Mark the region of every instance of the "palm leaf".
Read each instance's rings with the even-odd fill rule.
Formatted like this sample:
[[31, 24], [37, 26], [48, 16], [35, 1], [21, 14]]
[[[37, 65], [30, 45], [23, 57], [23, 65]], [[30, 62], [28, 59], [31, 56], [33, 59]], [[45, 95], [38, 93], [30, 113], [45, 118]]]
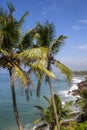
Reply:
[[32, 69], [34, 68], [30, 68], [28, 72], [27, 72], [29, 75], [33, 72], [37, 78], [38, 80], [37, 84], [37, 88], [36, 93], [39, 98], [40, 95], [40, 90], [42, 83], [43, 77], [43, 73], [40, 72], [42, 71], [38, 71], [38, 72], [34, 70]]
[[21, 18], [18, 23], [20, 26], [23, 24], [25, 17], [29, 14], [28, 10], [27, 12], [25, 12]]
[[33, 38], [33, 34], [31, 34], [32, 32], [32, 30], [28, 32], [23, 36], [19, 46], [20, 48], [20, 49], [24, 50], [22, 49], [27, 49], [31, 47], [33, 47], [33, 42], [32, 44]]
[[54, 41], [51, 47], [51, 50], [53, 54], [57, 54], [62, 46], [64, 45], [64, 42], [67, 37], [62, 35], [60, 36], [56, 39]]
[[5, 56], [8, 56], [9, 55], [7, 51], [2, 49], [0, 49], [0, 53]]
[[1, 7], [0, 8], [0, 23], [2, 18], [3, 20], [7, 15], [7, 11], [5, 10]]
[[8, 5], [7, 6], [11, 14], [15, 11], [15, 9], [12, 3], [10, 2], [6, 4]]
[[31, 85], [31, 80], [27, 74], [24, 72], [26, 71], [24, 71], [18, 66], [14, 65], [14, 74], [17, 80], [18, 79], [19, 79], [22, 85], [25, 87], [25, 91], [26, 99], [29, 100], [29, 97], [28, 90], [32, 96], [31, 90], [30, 92], [29, 87], [30, 83]]
[[44, 75], [45, 74], [50, 77], [53, 78], [57, 79], [57, 77], [51, 72], [46, 69], [43, 65], [39, 63], [34, 63], [36, 64], [30, 64], [30, 65], [35, 71], [39, 71]]
[[34, 107], [38, 108], [38, 110], [43, 111], [45, 109], [41, 106], [35, 105]]
[[32, 61], [35, 60], [43, 58], [47, 59], [47, 57], [48, 49], [43, 47], [39, 47], [41, 48], [34, 48], [26, 50], [20, 53], [19, 52], [18, 58], [21, 59], [19, 58], [24, 59], [31, 59]]
[[67, 109], [73, 105], [73, 101], [69, 101], [65, 103], [64, 108], [65, 109]]
[[49, 24], [48, 21], [43, 25], [39, 23], [36, 25], [35, 30], [36, 28], [36, 33], [35, 37], [37, 38], [37, 44], [35, 45], [42, 46], [48, 46], [49, 47], [51, 42], [53, 41], [54, 35], [55, 30], [54, 27], [53, 23]]
[[45, 96], [42, 97], [49, 103], [49, 107], [51, 104], [51, 100]]
[[17, 80], [18, 78], [21, 82], [21, 84], [27, 88], [28, 88], [28, 87], [31, 82], [30, 78], [28, 76], [25, 72], [26, 71], [24, 71], [19, 67], [15, 65], [14, 70], [14, 72]]
[[45, 24], [44, 25], [44, 29], [45, 27], [48, 31], [48, 39], [50, 43], [54, 40], [55, 34], [55, 27], [53, 23], [49, 23], [47, 20]]
[[61, 73], [65, 75], [70, 83], [72, 79], [72, 71], [70, 69], [60, 62], [55, 60], [55, 63], [54, 63], [56, 66], [57, 67], [60, 69]]

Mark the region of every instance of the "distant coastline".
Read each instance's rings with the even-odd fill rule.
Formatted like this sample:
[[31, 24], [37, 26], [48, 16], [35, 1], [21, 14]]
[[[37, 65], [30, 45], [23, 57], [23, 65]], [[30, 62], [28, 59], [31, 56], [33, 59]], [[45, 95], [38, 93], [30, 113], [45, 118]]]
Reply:
[[73, 75], [79, 76], [83, 76], [83, 77], [87, 78], [87, 71], [73, 71], [73, 73], [72, 71]]

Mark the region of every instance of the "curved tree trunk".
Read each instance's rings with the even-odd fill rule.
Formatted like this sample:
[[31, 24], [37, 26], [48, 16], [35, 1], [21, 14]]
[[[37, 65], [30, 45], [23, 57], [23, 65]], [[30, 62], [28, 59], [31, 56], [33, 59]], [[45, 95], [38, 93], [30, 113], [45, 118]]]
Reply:
[[54, 98], [54, 92], [53, 91], [51, 82], [49, 77], [48, 76], [48, 81], [50, 88], [50, 90], [52, 98], [53, 105], [55, 117], [56, 118], [57, 130], [60, 130], [60, 126], [59, 119], [57, 112], [57, 111]]
[[16, 99], [15, 91], [14, 82], [14, 76], [12, 75], [12, 71], [10, 70], [9, 69], [10, 79], [11, 91], [12, 95], [13, 107], [16, 120], [19, 130], [23, 130], [23, 127], [20, 120], [17, 108]]

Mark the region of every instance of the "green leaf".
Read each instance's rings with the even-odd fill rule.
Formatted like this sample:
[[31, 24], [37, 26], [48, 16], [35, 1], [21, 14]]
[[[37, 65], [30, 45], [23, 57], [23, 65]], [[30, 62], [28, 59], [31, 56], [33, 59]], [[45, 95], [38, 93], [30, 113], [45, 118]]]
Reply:
[[43, 47], [38, 47], [40, 48], [34, 48], [26, 50], [20, 53], [19, 52], [18, 58], [21, 59], [19, 58], [26, 60], [24, 59], [28, 59], [29, 61], [29, 59], [33, 61], [34, 60], [40, 59], [44, 58], [42, 59], [47, 59], [48, 49]]
[[72, 78], [72, 71], [70, 69], [60, 62], [55, 60], [55, 64], [57, 68], [58, 67], [60, 69], [61, 73], [65, 75], [66, 76], [68, 81], [71, 82]]
[[25, 12], [19, 21], [19, 25], [21, 26], [23, 24], [25, 17], [30, 13], [28, 12], [29, 11]]
[[30, 64], [30, 65], [33, 69], [37, 71], [41, 71], [43, 75], [44, 74], [45, 74], [50, 77], [53, 78], [57, 79], [57, 77], [51, 72], [46, 69], [43, 65], [39, 63], [34, 63], [36, 64]]
[[67, 37], [62, 35], [60, 36], [56, 39], [54, 41], [51, 47], [51, 50], [53, 54], [57, 54], [62, 46], [64, 45], [64, 42]]
[[8, 3], [7, 4], [8, 8], [11, 14], [15, 11], [15, 9], [12, 3], [10, 2]]
[[28, 87], [31, 82], [30, 78], [29, 77], [25, 72], [26, 71], [24, 71], [20, 68], [18, 66], [14, 65], [15, 67], [14, 68], [14, 72], [17, 80], [18, 78], [21, 82], [21, 84], [27, 88], [28, 88]]
[[7, 51], [2, 49], [0, 49], [0, 53], [2, 53], [2, 55], [7, 56], [9, 55]]

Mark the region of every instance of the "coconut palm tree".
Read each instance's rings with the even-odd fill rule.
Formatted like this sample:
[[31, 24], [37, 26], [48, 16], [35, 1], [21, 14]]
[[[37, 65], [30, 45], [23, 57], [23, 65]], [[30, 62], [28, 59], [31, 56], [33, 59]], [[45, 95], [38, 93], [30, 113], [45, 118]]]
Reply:
[[20, 120], [17, 108], [16, 100], [15, 89], [14, 80], [15, 76], [18, 76], [21, 80], [23, 85], [26, 85], [26, 89], [30, 83], [30, 79], [29, 78], [26, 74], [25, 71], [22, 70], [20, 66], [20, 62], [18, 58], [17, 60], [17, 56], [16, 54], [19, 50], [19, 43], [21, 35], [20, 29], [24, 20], [25, 16], [29, 13], [28, 12], [24, 13], [24, 14], [18, 22], [13, 16], [13, 14], [15, 10], [14, 5], [13, 7], [12, 3], [8, 3], [7, 5], [8, 9], [9, 12], [8, 12], [2, 8], [0, 8], [0, 67], [5, 68], [9, 71], [10, 79], [11, 91], [12, 95], [13, 107], [15, 116], [18, 126], [19, 130], [23, 130], [23, 127]]
[[79, 108], [81, 111], [77, 118], [78, 123], [79, 122], [83, 122], [87, 120], [87, 89], [85, 87], [84, 89], [80, 91], [80, 97], [78, 98], [77, 99], [75, 103], [76, 106], [79, 107]]
[[[2, 8], [0, 8], [0, 67], [5, 68], [8, 70], [10, 77], [10, 83], [12, 96], [13, 106], [15, 116], [19, 130], [23, 130], [23, 127], [21, 122], [19, 116], [17, 108], [16, 100], [15, 89], [15, 82], [14, 84], [15, 78], [19, 78], [20, 79], [23, 86], [25, 86], [27, 99], [29, 98], [28, 94], [29, 86], [31, 82], [31, 80], [25, 71], [21, 68], [21, 64], [26, 64], [24, 65], [35, 62], [39, 60], [40, 61], [41, 57], [43, 60], [43, 58], [45, 59], [47, 54], [44, 54], [48, 52], [46, 48], [40, 47], [42, 48], [32, 48], [33, 47], [32, 38], [33, 33], [30, 33], [33, 31], [30, 31], [26, 33], [22, 36], [21, 28], [24, 20], [26, 16], [27, 14], [28, 16], [28, 12], [24, 13], [24, 14], [20, 19], [18, 22], [13, 16], [13, 14], [15, 10], [14, 5], [13, 7], [12, 3], [8, 3], [7, 5], [8, 9], [8, 12]], [[48, 71], [44, 68], [46, 72], [47, 75], [51, 75], [52, 77], [56, 77]], [[30, 64], [31, 66], [29, 67], [34, 67], [32, 66], [34, 65]], [[23, 56], [26, 59], [22, 59]], [[25, 56], [26, 53], [27, 58]], [[33, 49], [29, 50], [31, 48]], [[27, 63], [26, 61], [27, 60]]]
[[[62, 45], [63, 47], [64, 43], [64, 42], [67, 37], [62, 35], [58, 36], [60, 37], [55, 38], [55, 31], [54, 24], [52, 23], [50, 24], [47, 20], [46, 24], [43, 24], [43, 25], [39, 23], [36, 26], [34, 30], [35, 34], [35, 46], [40, 47], [47, 47], [49, 49], [48, 54], [48, 58], [46, 63], [45, 66], [47, 69], [47, 70], [51, 71], [51, 69], [53, 65], [57, 67], [58, 69], [59, 67], [58, 71], [59, 69], [67, 78], [69, 82], [71, 81], [72, 77], [72, 75], [71, 70], [59, 61], [55, 59], [55, 55], [57, 55]], [[54, 94], [52, 86], [51, 80], [49, 76], [46, 76], [46, 83], [47, 81], [50, 87], [50, 90], [52, 98], [54, 109], [54, 113], [56, 118], [57, 128], [59, 130], [60, 130], [60, 126], [58, 122], [59, 122], [58, 115], [57, 117], [57, 112], [54, 99]], [[40, 73], [37, 87], [37, 94], [39, 94], [40, 90], [41, 82], [43, 78], [43, 75], [41, 74]]]
[[[51, 130], [55, 130], [54, 129], [56, 126], [56, 120], [54, 115], [54, 111], [53, 107], [52, 98], [50, 99], [44, 96], [45, 99], [48, 103], [48, 107], [47, 108], [40, 106], [35, 106], [40, 112], [37, 113], [40, 115], [40, 119], [38, 119], [38, 122], [42, 122], [42, 121], [50, 127], [50, 130], [53, 129]], [[71, 115], [72, 110], [70, 108], [71, 104], [72, 106], [72, 101], [68, 102], [67, 101], [65, 105], [62, 105], [62, 102], [59, 96], [59, 95], [54, 94], [54, 98], [57, 110], [57, 114], [59, 115], [59, 121], [61, 122], [65, 119], [69, 118]]]

